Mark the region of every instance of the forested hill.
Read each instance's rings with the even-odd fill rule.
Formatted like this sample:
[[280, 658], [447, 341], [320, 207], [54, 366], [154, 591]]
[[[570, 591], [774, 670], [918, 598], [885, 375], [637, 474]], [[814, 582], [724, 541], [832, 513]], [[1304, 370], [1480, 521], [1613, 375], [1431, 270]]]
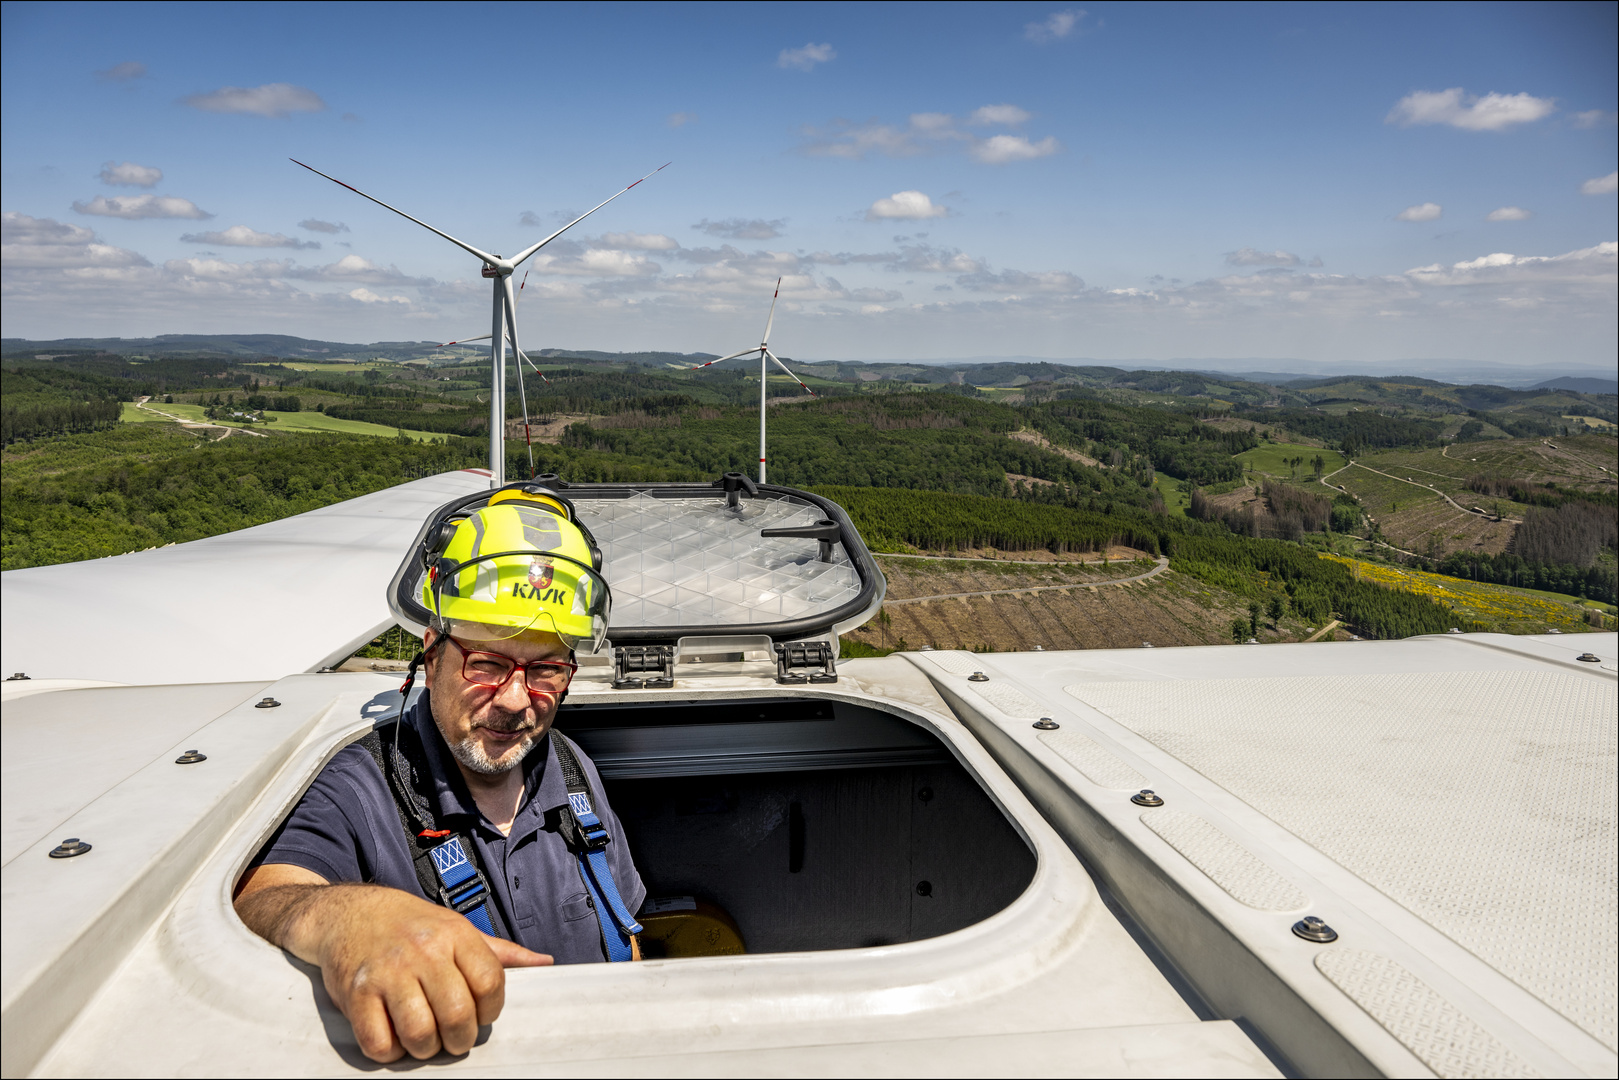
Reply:
[[[771, 481], [837, 492], [874, 542], [901, 551], [986, 543], [1003, 550], [1097, 551], [1116, 545], [1169, 555], [1183, 572], [1269, 604], [1280, 587], [1293, 611], [1350, 613], [1362, 631], [1382, 637], [1454, 618], [1371, 593], [1337, 564], [1316, 566], [1315, 552], [1394, 557], [1433, 567], [1456, 551], [1434, 540], [1423, 557], [1383, 538], [1377, 512], [1327, 476], [1361, 454], [1407, 455], [1355, 483], [1389, 506], [1388, 529], [1398, 526], [1402, 501], [1441, 496], [1406, 474], [1450, 478], [1456, 499], [1484, 499], [1522, 520], [1522, 545], [1472, 552], [1450, 572], [1598, 597], [1614, 593], [1616, 540], [1587, 507], [1610, 508], [1612, 474], [1591, 463], [1576, 479], [1544, 471], [1541, 443], [1506, 439], [1513, 424], [1547, 431], [1597, 463], [1613, 441], [1565, 434], [1608, 422], [1612, 401], [1561, 390], [1464, 394], [1473, 409], [1442, 384], [1387, 381], [1365, 391], [1395, 404], [1341, 397], [1358, 391], [1342, 382], [1322, 386], [1321, 405], [1300, 397], [1255, 404], [1270, 389], [1217, 384], [1198, 374], [1082, 372], [1074, 377], [1035, 366], [1013, 386], [860, 378], [811, 365], [802, 370], [813, 396], [785, 376], [769, 380]], [[3, 535], [5, 569], [118, 553], [238, 528], [486, 458], [487, 363], [196, 356], [135, 357], [86, 352], [7, 359], [0, 368], [4, 410]], [[725, 471], [757, 471], [758, 378], [754, 371], [615, 363], [550, 356], [509, 399], [505, 437], [509, 476], [552, 471], [571, 481], [708, 481]], [[1472, 477], [1442, 451], [1491, 435], [1513, 451]]]

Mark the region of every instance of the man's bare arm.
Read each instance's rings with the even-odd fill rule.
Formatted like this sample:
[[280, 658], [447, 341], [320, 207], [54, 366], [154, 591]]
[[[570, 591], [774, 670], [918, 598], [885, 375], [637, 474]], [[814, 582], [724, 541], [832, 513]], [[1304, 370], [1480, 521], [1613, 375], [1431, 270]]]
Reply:
[[321, 969], [327, 991], [350, 1022], [364, 1054], [386, 1064], [408, 1053], [421, 1060], [443, 1049], [453, 1054], [466, 1053], [474, 1043], [479, 1025], [492, 1023], [504, 1004], [504, 967], [549, 966], [553, 958], [477, 931], [462, 915], [384, 885], [332, 884], [309, 870], [285, 864], [265, 864], [250, 871], [239, 884], [234, 903], [239, 916], [257, 934]]

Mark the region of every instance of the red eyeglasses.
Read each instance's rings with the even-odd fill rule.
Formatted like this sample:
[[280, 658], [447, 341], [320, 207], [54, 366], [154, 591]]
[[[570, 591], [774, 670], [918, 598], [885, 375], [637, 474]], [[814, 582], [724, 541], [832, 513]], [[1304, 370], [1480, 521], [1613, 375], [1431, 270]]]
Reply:
[[476, 685], [499, 689], [503, 688], [518, 670], [522, 670], [524, 688], [532, 696], [560, 693], [567, 688], [578, 667], [576, 663], [554, 660], [538, 660], [523, 664], [501, 654], [470, 649], [466, 645], [449, 635], [444, 635], [445, 639], [454, 643], [463, 654], [461, 674], [465, 680]]

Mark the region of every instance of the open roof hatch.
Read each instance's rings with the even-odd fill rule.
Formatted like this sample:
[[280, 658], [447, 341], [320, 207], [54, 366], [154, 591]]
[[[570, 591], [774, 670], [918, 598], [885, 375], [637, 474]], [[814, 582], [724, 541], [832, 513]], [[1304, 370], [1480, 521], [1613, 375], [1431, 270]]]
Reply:
[[[568, 483], [548, 473], [533, 481], [565, 495], [603, 550], [603, 572], [613, 593], [608, 639], [615, 655], [626, 648], [673, 647], [683, 638], [769, 637], [772, 643], [828, 641], [835, 657], [837, 636], [866, 622], [880, 610], [887, 582], [843, 508], [819, 495], [793, 488], [757, 484], [737, 472], [710, 483]], [[489, 502], [490, 490], [444, 503], [424, 524], [390, 584], [390, 608], [402, 624], [420, 634], [430, 618], [419, 598], [424, 567], [417, 555], [431, 522], [475, 510]]]

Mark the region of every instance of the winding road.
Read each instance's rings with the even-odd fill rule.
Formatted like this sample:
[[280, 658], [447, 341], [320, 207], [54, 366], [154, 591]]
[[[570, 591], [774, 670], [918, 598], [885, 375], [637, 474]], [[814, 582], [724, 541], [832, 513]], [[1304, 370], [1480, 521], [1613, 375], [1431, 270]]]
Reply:
[[[1427, 484], [1377, 470], [1358, 462], [1352, 462], [1350, 466], [1361, 468], [1387, 478], [1411, 484], [1424, 490], [1437, 494], [1456, 509], [1462, 512], [1488, 518], [1492, 515], [1459, 504], [1447, 494], [1431, 484]], [[1517, 523], [1522, 523], [1517, 519], [1503, 517], [1501, 520]], [[1431, 475], [1442, 476], [1445, 475], [1435, 473]]]
[[[1169, 567], [1168, 557], [1157, 557], [1157, 564], [1153, 569], [1141, 574], [1109, 581], [1068, 583], [1059, 585], [1029, 586], [996, 590], [961, 592], [891, 600], [885, 601], [885, 606], [908, 604], [945, 599], [1006, 595], [1122, 585], [1155, 577]], [[1040, 565], [1053, 565], [1048, 563]]]

